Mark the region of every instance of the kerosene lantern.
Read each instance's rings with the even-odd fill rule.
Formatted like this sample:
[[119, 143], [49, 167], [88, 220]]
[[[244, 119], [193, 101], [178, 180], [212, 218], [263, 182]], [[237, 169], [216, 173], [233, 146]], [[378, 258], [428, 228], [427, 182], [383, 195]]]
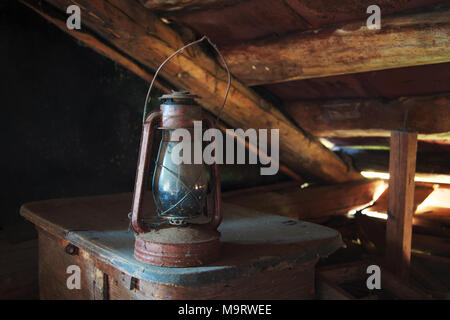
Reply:
[[[135, 258], [149, 264], [170, 267], [187, 267], [203, 265], [218, 260], [220, 251], [220, 234], [217, 230], [222, 218], [220, 179], [217, 164], [207, 165], [203, 163], [177, 163], [172, 156], [172, 151], [177, 144], [182, 142], [174, 132], [182, 127], [190, 132], [191, 141], [187, 145], [193, 146], [197, 143], [202, 143], [202, 137], [194, 133], [194, 121], [201, 121], [203, 129], [212, 128], [216, 125], [213, 120], [204, 114], [201, 107], [195, 102], [195, 96], [186, 91], [173, 91], [160, 97], [162, 103], [159, 111], [145, 115], [143, 126], [131, 215], [131, 224], [136, 236], [134, 254]], [[157, 130], [161, 131], [161, 139], [152, 180], [152, 193], [156, 208], [155, 214], [150, 218], [144, 218], [142, 212], [145, 189], [153, 141]], [[161, 68], [168, 60], [188, 46], [208, 38], [204, 37], [180, 49], [170, 56], [157, 70], [154, 79]], [[145, 107], [151, 94], [152, 81], [146, 101]], [[227, 91], [223, 105], [225, 104], [230, 82], [229, 78]]]

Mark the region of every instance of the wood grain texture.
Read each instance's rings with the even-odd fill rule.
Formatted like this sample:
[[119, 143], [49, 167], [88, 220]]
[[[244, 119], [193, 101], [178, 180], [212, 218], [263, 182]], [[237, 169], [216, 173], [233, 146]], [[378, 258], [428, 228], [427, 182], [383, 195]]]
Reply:
[[[179, 0], [164, 1], [163, 6], [159, 0], [148, 0], [147, 3], [152, 2], [152, 10], [156, 10], [168, 20], [177, 24], [183, 24], [194, 30], [199, 34], [205, 34], [214, 39], [218, 45], [235, 44], [245, 41], [267, 37], [272, 37], [276, 38], [291, 32], [326, 26], [344, 22], [365, 19], [369, 16], [366, 12], [368, 6], [375, 4], [369, 0], [274, 0], [207, 0], [203, 1]], [[426, 6], [431, 6], [446, 0], [379, 0], [375, 3], [381, 7], [383, 17], [393, 13]], [[189, 6], [189, 2], [194, 2], [195, 6]]]
[[[40, 255], [40, 278], [41, 298], [49, 299], [200, 299], [227, 298], [254, 299], [258, 298], [277, 299], [311, 298], [314, 292], [314, 267], [319, 257], [326, 256], [340, 247], [343, 243], [338, 232], [326, 227], [242, 208], [229, 204], [224, 206], [224, 221], [220, 226], [222, 246], [220, 260], [210, 265], [193, 268], [168, 268], [149, 265], [133, 258], [134, 234], [127, 231], [127, 214], [131, 201], [131, 194], [42, 201], [24, 205], [21, 210], [22, 215], [36, 224], [39, 231]], [[69, 275], [65, 272], [69, 265], [78, 265], [81, 269], [81, 290], [69, 290], [65, 284]], [[78, 248], [76, 254], [69, 254], [65, 249], [69, 244]], [[148, 197], [150, 210], [155, 206]]]
[[418, 132], [421, 138], [433, 137], [433, 134], [446, 133], [450, 136], [450, 93], [438, 95], [411, 97], [404, 97], [392, 100], [372, 99], [355, 99], [323, 101], [295, 101], [286, 103], [284, 109], [299, 126], [319, 137], [389, 137], [391, 130], [403, 127], [406, 112], [408, 111], [407, 128]]
[[297, 33], [276, 38], [251, 41], [246, 43], [229, 46], [222, 49], [234, 75], [248, 85], [258, 85], [295, 80], [386, 69], [440, 63], [450, 61], [450, 9], [448, 5], [443, 5], [432, 10], [408, 14], [396, 14], [382, 18], [382, 25], [380, 30], [369, 30], [366, 25], [366, 20], [338, 25], [339, 26]]
[[223, 194], [225, 201], [244, 207], [260, 211], [273, 213], [297, 219], [314, 221], [335, 215], [346, 215], [349, 211], [366, 206], [373, 200], [376, 193], [381, 192], [386, 186], [384, 182], [380, 180], [370, 180], [366, 181], [356, 182], [326, 186], [315, 186], [307, 187], [302, 189], [298, 183], [290, 183], [278, 184], [270, 186], [252, 188], [245, 190], [240, 190]]
[[389, 182], [388, 207], [388, 216], [386, 238], [386, 260], [393, 273], [405, 281], [409, 279], [409, 269], [411, 254], [412, 224], [414, 205], [414, 181], [416, 161], [417, 143], [417, 133], [398, 130], [399, 131], [392, 131], [391, 138], [389, 170], [390, 175]]
[[216, 8], [224, 6], [233, 4], [244, 0], [169, 0], [171, 1], [163, 0], [139, 0], [142, 5], [147, 8], [158, 11], [170, 11], [187, 10], [204, 9], [213, 7]]
[[391, 100], [403, 97], [426, 96], [437, 95], [443, 93], [448, 92], [450, 87], [450, 63], [439, 63], [419, 66], [373, 71], [351, 74], [331, 76], [319, 78], [299, 80], [266, 85], [263, 87], [287, 102], [294, 101], [310, 100], [329, 101], [339, 99], [375, 99], [382, 98]]
[[[177, 299], [182, 300], [237, 299], [313, 299], [315, 293], [314, 282], [315, 274], [314, 269], [317, 258], [301, 264], [294, 264], [286, 263], [283, 268], [275, 266], [270, 270], [257, 274], [243, 274], [233, 279], [217, 279], [215, 283], [207, 285], [200, 284], [193, 286], [176, 286], [134, 278], [135, 286], [130, 286], [131, 275], [119, 269], [106, 260], [89, 251], [80, 249], [77, 256], [71, 256], [64, 252], [65, 241], [50, 235], [41, 229], [39, 233], [40, 243], [40, 287], [40, 298], [46, 300], [90, 300], [94, 299], [107, 300], [168, 300]], [[81, 267], [81, 290], [69, 290], [66, 285], [66, 280], [69, 274], [65, 273], [67, 267], [74, 264]], [[51, 263], [51, 257], [59, 259], [55, 263]]]
[[222, 48], [223, 45], [239, 43], [257, 38], [261, 38], [269, 36], [278, 36], [286, 33], [308, 28], [309, 24], [288, 5], [287, 1], [259, 0], [244, 0], [230, 6], [192, 11], [188, 12], [183, 10], [176, 12], [164, 13], [165, 17], [180, 24], [186, 25], [197, 32], [197, 34], [205, 34], [209, 36]]
[[[340, 150], [351, 158], [352, 163], [354, 167], [361, 171], [372, 171], [372, 170], [385, 172], [388, 171], [389, 165], [389, 150], [367, 150], [361, 149], [341, 148]], [[450, 168], [448, 164], [450, 161], [450, 154], [447, 152], [437, 151], [435, 152], [419, 152], [417, 155], [416, 168], [416, 172], [421, 173], [421, 177], [426, 177], [433, 178], [431, 177], [442, 175], [442, 178], [436, 181], [449, 180]]]
[[[304, 173], [325, 181], [342, 182], [362, 179], [360, 175], [347, 165], [335, 154], [323, 146], [317, 139], [298, 128], [273, 105], [234, 78], [226, 107], [221, 114], [223, 120], [231, 126], [239, 128], [278, 128], [280, 133], [280, 161], [296, 173]], [[108, 1], [92, 0], [94, 1], [78, 1], [83, 14], [83, 26], [93, 31], [103, 39], [146, 66], [154, 69], [180, 46], [181, 37], [148, 11], [144, 12], [137, 2], [131, 1], [108, 0]], [[161, 74], [178, 88], [183, 88], [201, 97], [199, 102], [208, 110], [217, 115], [226, 89], [226, 73], [218, 63], [197, 48], [168, 62]], [[63, 10], [72, 2], [68, 0], [49, 0], [48, 2]], [[29, 3], [33, 0], [22, 0]]]

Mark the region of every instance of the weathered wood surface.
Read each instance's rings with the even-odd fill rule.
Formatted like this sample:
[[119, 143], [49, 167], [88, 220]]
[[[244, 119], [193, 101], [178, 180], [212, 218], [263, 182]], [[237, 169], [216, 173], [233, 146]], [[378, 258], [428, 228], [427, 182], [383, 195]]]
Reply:
[[372, 99], [381, 98], [393, 100], [403, 97], [428, 96], [441, 94], [449, 91], [450, 85], [450, 63], [435, 64], [391, 69], [325, 77], [292, 81], [266, 85], [263, 87], [282, 99], [286, 102], [291, 101], [303, 101], [307, 100], [328, 101], [343, 99]]
[[[42, 230], [39, 232], [40, 244], [40, 292], [40, 299], [70, 299], [131, 300], [178, 299], [182, 300], [193, 299], [197, 300], [206, 299], [311, 299], [314, 295], [314, 267], [316, 259], [310, 261], [306, 263], [286, 268], [272, 266], [272, 270], [258, 274], [228, 279], [224, 279], [214, 284], [193, 286], [175, 286], [162, 283], [151, 282], [136, 278], [116, 267], [108, 261], [89, 250], [79, 249], [77, 255], [68, 255], [65, 251], [66, 242]], [[81, 269], [81, 290], [68, 290], [66, 284], [68, 275], [65, 271], [69, 265], [78, 265]]]
[[381, 30], [369, 30], [366, 25], [366, 20], [342, 24], [335, 27], [319, 29], [312, 31], [299, 32], [281, 37], [250, 41], [246, 43], [224, 47], [223, 52], [234, 75], [248, 85], [257, 85], [328, 76], [403, 67], [440, 63], [450, 61], [450, 8], [446, 4], [431, 10], [414, 13], [404, 13], [387, 16], [383, 16]]
[[390, 131], [403, 127], [406, 111], [407, 113], [407, 128], [419, 132], [419, 138], [440, 137], [435, 133], [446, 133], [450, 141], [450, 94], [428, 96], [406, 97], [391, 100], [371, 99], [355, 99], [324, 101], [295, 101], [286, 103], [284, 109], [299, 126], [319, 137], [390, 137]]
[[[237, 79], [233, 79], [230, 94], [226, 106], [221, 114], [223, 120], [232, 127], [241, 128], [278, 128], [280, 133], [280, 160], [293, 171], [300, 174], [304, 173], [325, 181], [342, 182], [361, 179], [360, 175], [347, 165], [335, 154], [324, 147], [319, 141], [296, 126], [273, 105], [248, 88]], [[84, 27], [88, 28], [111, 44], [147, 67], [154, 69], [180, 46], [183, 39], [148, 10], [142, 10], [139, 4], [133, 1], [108, 0], [108, 1], [93, 0], [91, 1], [78, 1], [82, 11]], [[226, 88], [226, 73], [220, 64], [197, 48], [188, 51], [187, 55], [181, 55], [167, 63], [161, 74], [178, 88], [183, 88], [200, 97], [199, 101], [204, 107], [216, 115], [219, 111]], [[48, 0], [47, 2], [64, 11], [72, 3], [68, 0]], [[29, 0], [20, 0], [34, 7], [36, 11], [41, 12], [39, 1]], [[68, 31], [70, 35], [78, 31]]]
[[169, 1], [165, 0], [139, 0], [145, 7], [153, 10], [164, 11], [192, 10], [197, 9], [215, 8], [223, 6], [228, 5], [242, 1], [243, 0], [173, 0]]
[[[421, 234], [446, 239], [450, 238], [450, 209], [447, 208], [450, 195], [450, 187], [447, 185], [429, 183], [415, 182], [414, 203], [413, 207], [414, 213], [412, 221], [414, 234]], [[363, 233], [367, 233], [368, 239], [374, 242], [377, 247], [385, 248], [385, 221], [359, 214], [356, 214], [356, 222], [361, 225]], [[388, 206], [388, 188], [376, 199], [374, 205], [364, 211], [386, 214]], [[384, 227], [378, 227], [377, 224], [381, 223]], [[414, 244], [414, 235], [413, 237], [413, 246]]]
[[[416, 212], [417, 209], [423, 202], [426, 199], [433, 193], [436, 188], [432, 184], [422, 183], [415, 183], [414, 192], [413, 212]], [[372, 211], [386, 213], [388, 208], [389, 188], [386, 188], [384, 192], [377, 198], [375, 204], [369, 209]]]
[[268, 212], [297, 219], [316, 221], [335, 215], [347, 214], [349, 211], [363, 207], [373, 201], [376, 194], [381, 192], [388, 186], [381, 180], [366, 180], [368, 181], [355, 182], [325, 186], [315, 186], [307, 187], [302, 189], [298, 183], [283, 183], [270, 186], [259, 187], [229, 192], [224, 194], [225, 201], [247, 208], [264, 212]]
[[[172, 3], [174, 8], [180, 7], [180, 1], [176, 0], [164, 3], [165, 8], [153, 6], [152, 10], [156, 10], [169, 21], [188, 26], [200, 34], [206, 34], [215, 40], [219, 45], [234, 44], [249, 40], [267, 37], [279, 37], [290, 32], [332, 25], [346, 21], [353, 21], [365, 19], [369, 16], [366, 12], [368, 6], [374, 3], [367, 0], [319, 0], [315, 1], [295, 0], [243, 0], [239, 1], [231, 0], [216, 0], [217, 4], [211, 7], [211, 0], [201, 1], [195, 1], [196, 7], [188, 7], [190, 1], [185, 2], [187, 6], [180, 10], [171, 10], [170, 6]], [[431, 6], [437, 3], [441, 3], [446, 0], [411, 0], [407, 1], [389, 0], [378, 0], [376, 4], [381, 7], [383, 17], [393, 13], [426, 6]], [[228, 1], [227, 5], [223, 5], [223, 1]], [[200, 6], [200, 2], [204, 3], [204, 6]]]
[[399, 276], [402, 280], [407, 281], [409, 277], [409, 270], [411, 255], [412, 223], [414, 210], [414, 180], [416, 163], [417, 143], [417, 133], [398, 130], [399, 131], [392, 131], [391, 138], [389, 170], [390, 176], [389, 180], [388, 207], [388, 215], [386, 237], [386, 260], [389, 267], [395, 275]]
[[[313, 292], [313, 267], [318, 257], [330, 254], [343, 244], [337, 231], [321, 226], [274, 215], [260, 213], [229, 204], [224, 204], [224, 220], [219, 229], [222, 234], [222, 257], [218, 262], [208, 266], [193, 268], [164, 268], [145, 264], [133, 258], [134, 234], [127, 231], [128, 223], [127, 215], [131, 201], [131, 194], [114, 195], [84, 198], [52, 200], [30, 203], [21, 207], [21, 214], [36, 225], [40, 231], [41, 261], [41, 287], [44, 286], [43, 297], [47, 298], [62, 297], [72, 297], [65, 284], [65, 269], [68, 265], [80, 263], [80, 267], [85, 270], [86, 276], [83, 283], [89, 292], [79, 292], [74, 296], [82, 299], [94, 298], [92, 279], [101, 279], [108, 282], [109, 290], [122, 290], [114, 287], [114, 283], [119, 280], [117, 274], [124, 273], [125, 277], [138, 279], [140, 290], [135, 290], [124, 296], [115, 296], [125, 298], [196, 298], [263, 298], [296, 298], [310, 296]], [[77, 255], [68, 255], [63, 249], [70, 243], [78, 247], [79, 251]], [[146, 210], [147, 214], [155, 208], [148, 193]], [[108, 275], [108, 279], [99, 276], [93, 266]], [[55, 277], [54, 272], [60, 278], [45, 287], [45, 283]], [[242, 286], [249, 281], [255, 285], [242, 290]], [[293, 277], [288, 281], [285, 274], [289, 274]], [[52, 263], [56, 256], [58, 262]]]

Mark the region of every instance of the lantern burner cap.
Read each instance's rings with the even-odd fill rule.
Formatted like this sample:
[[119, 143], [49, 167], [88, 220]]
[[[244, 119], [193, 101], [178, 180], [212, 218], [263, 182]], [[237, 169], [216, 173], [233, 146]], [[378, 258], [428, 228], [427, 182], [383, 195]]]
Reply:
[[159, 98], [160, 100], [177, 99], [194, 99], [199, 97], [196, 95], [190, 94], [190, 92], [188, 91], [178, 91], [172, 90], [172, 93], [163, 95]]

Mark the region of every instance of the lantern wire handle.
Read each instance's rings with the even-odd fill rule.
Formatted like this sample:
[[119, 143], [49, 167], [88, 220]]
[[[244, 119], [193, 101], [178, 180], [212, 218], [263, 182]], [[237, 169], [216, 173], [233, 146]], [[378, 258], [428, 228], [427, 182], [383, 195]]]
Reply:
[[[215, 44], [205, 35], [199, 39], [187, 44], [179, 49], [173, 53], [167, 58], [161, 64], [157, 69], [150, 84], [146, 97], [144, 105], [143, 118], [143, 122], [144, 124], [146, 119], [147, 113], [147, 107], [150, 102], [151, 98], [151, 91], [153, 87], [155, 81], [160, 71], [166, 63], [172, 59], [173, 57], [182, 52], [187, 48], [203, 41], [207, 40], [209, 44], [213, 47], [219, 56], [227, 72], [228, 81], [227, 82], [227, 87], [224, 98], [223, 102], [219, 110], [215, 121], [215, 125], [217, 125], [221, 114], [225, 106], [228, 96], [231, 85], [231, 74], [227, 64], [223, 56]], [[170, 211], [190, 194], [193, 192], [193, 188], [188, 188], [189, 192], [184, 196], [182, 200], [164, 212]], [[141, 218], [142, 220], [146, 220], [145, 218]], [[197, 180], [201, 177], [199, 176]], [[130, 226], [131, 228], [131, 221]], [[129, 217], [130, 217], [130, 212]]]
[[231, 75], [227, 64], [223, 56], [220, 52], [215, 44], [205, 35], [199, 39], [187, 44], [173, 53], [165, 60], [162, 63], [157, 69], [151, 82], [148, 90], [144, 105], [143, 118], [143, 123], [145, 123], [147, 112], [147, 107], [150, 102], [151, 98], [150, 94], [156, 78], [158, 74], [164, 65], [175, 56], [183, 51], [187, 48], [203, 41], [207, 40], [209, 44], [213, 47], [221, 59], [226, 69], [228, 78], [227, 87], [223, 102], [220, 108], [216, 118], [215, 124], [217, 124], [220, 118], [220, 116], [224, 108], [227, 99], [231, 84]]

